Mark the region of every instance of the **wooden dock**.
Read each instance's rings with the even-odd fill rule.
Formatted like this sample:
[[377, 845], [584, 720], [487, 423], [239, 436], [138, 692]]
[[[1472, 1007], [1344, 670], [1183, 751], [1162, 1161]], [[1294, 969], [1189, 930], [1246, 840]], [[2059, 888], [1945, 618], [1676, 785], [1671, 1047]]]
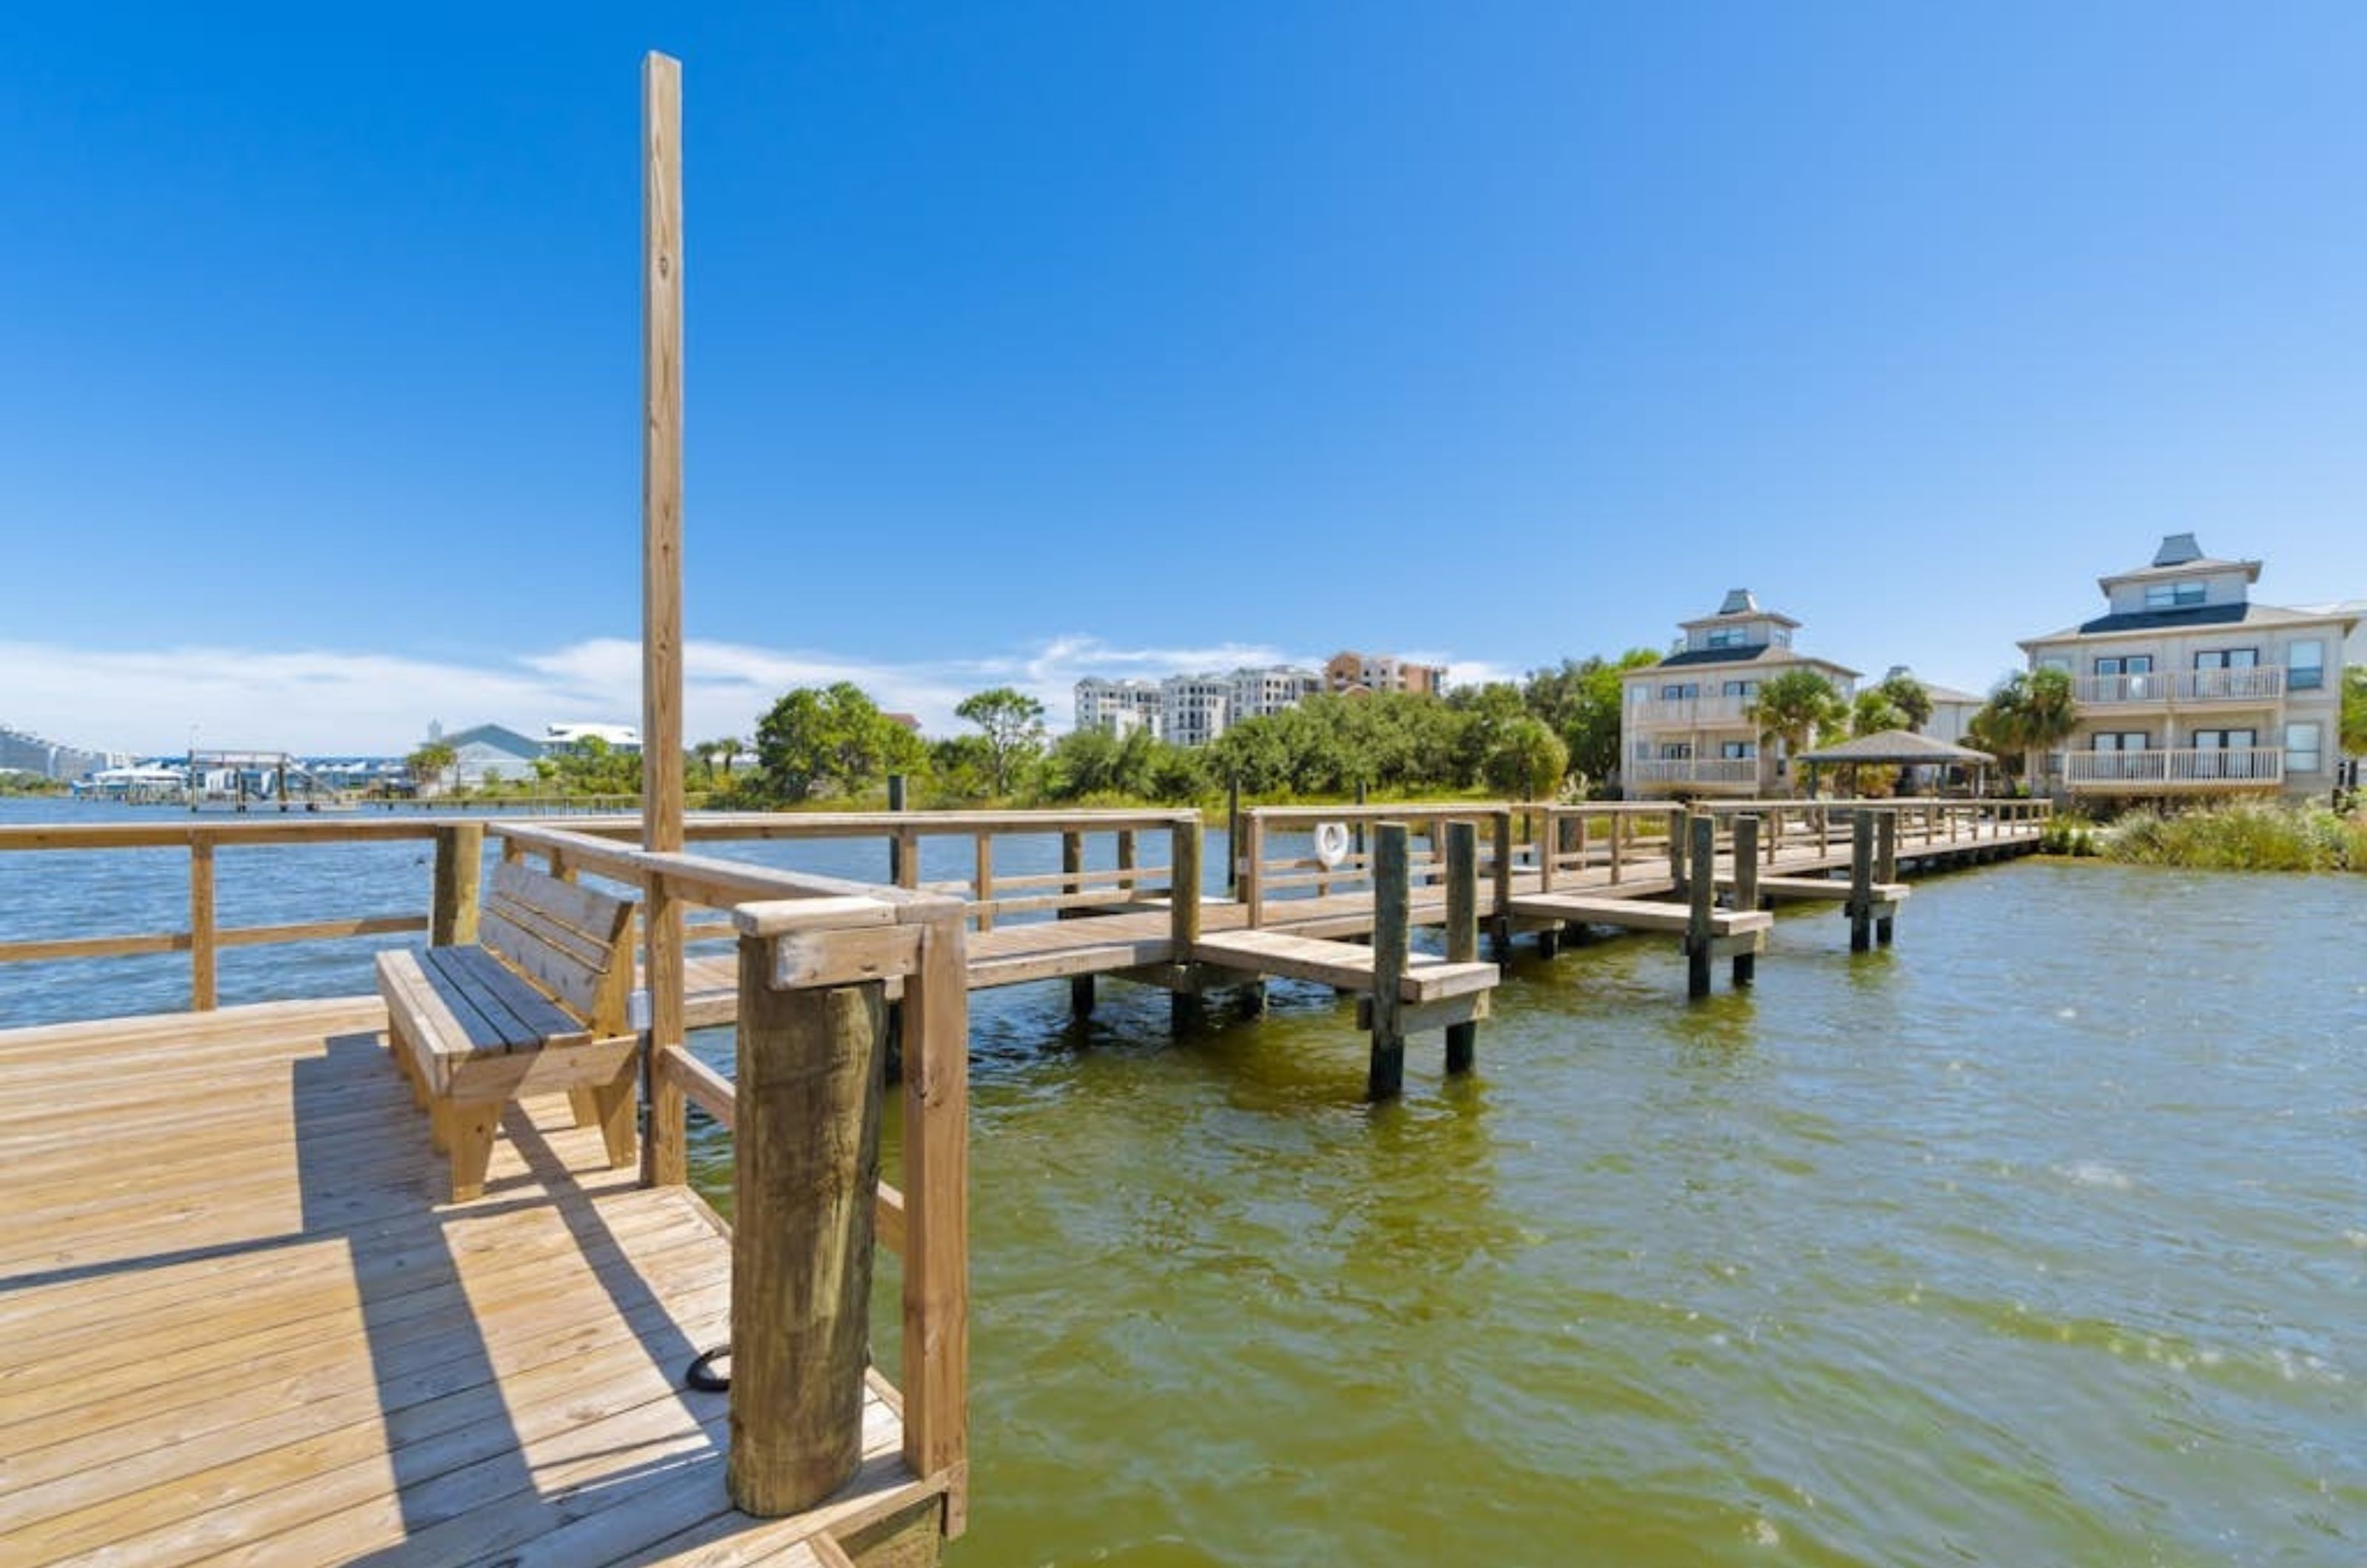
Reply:
[[874, 1382], [863, 1408], [863, 1463], [855, 1482], [820, 1508], [770, 1521], [738, 1513], [725, 1494], [727, 1396], [685, 1389], [689, 1360], [728, 1337], [733, 1247], [710, 1212], [685, 1186], [639, 1187], [632, 1171], [610, 1172], [598, 1129], [575, 1129], [564, 1098], [509, 1109], [484, 1198], [460, 1206], [437, 1202], [444, 1166], [383, 1047], [384, 1006], [362, 997], [0, 1032], [0, 1138], [9, 1179], [0, 1245], [0, 1535], [6, 1562], [535, 1563], [829, 1562], [902, 1529], [935, 1534], [945, 1479], [922, 1480], [904, 1463], [899, 1404]]

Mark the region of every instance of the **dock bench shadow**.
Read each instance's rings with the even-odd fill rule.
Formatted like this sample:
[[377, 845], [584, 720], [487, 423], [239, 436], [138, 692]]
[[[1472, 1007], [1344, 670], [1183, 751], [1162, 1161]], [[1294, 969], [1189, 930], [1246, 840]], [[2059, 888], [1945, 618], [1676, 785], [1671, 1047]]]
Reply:
[[383, 952], [377, 959], [378, 986], [389, 1010], [389, 1049], [419, 1106], [429, 1111], [436, 1145], [448, 1156], [452, 1201], [481, 1197], [502, 1107], [527, 1096], [565, 1092], [572, 1098], [578, 1126], [598, 1123], [613, 1167], [634, 1162], [638, 1035], [627, 1024], [632, 977], [632, 903], [515, 863], [498, 865], [480, 924], [480, 944]]

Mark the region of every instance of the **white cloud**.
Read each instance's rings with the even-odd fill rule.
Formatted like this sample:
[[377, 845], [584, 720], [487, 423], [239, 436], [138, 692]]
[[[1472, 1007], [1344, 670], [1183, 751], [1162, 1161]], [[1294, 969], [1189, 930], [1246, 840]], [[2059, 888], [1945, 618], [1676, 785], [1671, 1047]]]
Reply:
[[[493, 721], [535, 733], [554, 719], [639, 723], [640, 666], [638, 642], [604, 637], [481, 666], [345, 649], [265, 651], [216, 645], [102, 651], [44, 643], [0, 642], [0, 721], [73, 746], [162, 753], [197, 745], [310, 752], [400, 753], [419, 742], [432, 721], [450, 729]], [[852, 681], [889, 709], [914, 713], [931, 734], [958, 729], [953, 709], [965, 694], [1008, 683], [1043, 702], [1055, 729], [1068, 725], [1075, 681], [1087, 675], [1145, 676], [1284, 662], [1319, 666], [1320, 658], [1262, 644], [1223, 643], [1203, 647], [1121, 647], [1092, 635], [1070, 634], [976, 659], [880, 663], [831, 654], [694, 640], [685, 645], [686, 738], [751, 737], [758, 716], [790, 687]], [[1455, 681], [1499, 678], [1503, 672], [1482, 662], [1448, 663]]]

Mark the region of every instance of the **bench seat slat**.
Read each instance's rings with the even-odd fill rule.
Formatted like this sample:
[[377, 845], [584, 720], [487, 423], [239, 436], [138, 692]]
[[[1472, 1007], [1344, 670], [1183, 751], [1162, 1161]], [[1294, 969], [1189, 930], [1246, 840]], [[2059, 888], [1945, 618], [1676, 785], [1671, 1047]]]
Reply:
[[592, 1037], [585, 1021], [561, 1008], [527, 979], [504, 965], [497, 955], [479, 946], [430, 950], [447, 978], [461, 987], [490, 1017], [497, 1007], [510, 1022], [512, 1047], [528, 1047], [547, 1043], [571, 1043]]
[[[538, 1036], [503, 998], [485, 984], [459, 954], [470, 950], [452, 948], [428, 948], [420, 953], [421, 967], [426, 982], [442, 995], [469, 1032], [467, 1045], [471, 1050], [499, 1052], [531, 1045]], [[483, 1027], [480, 1031], [470, 1017], [470, 1012]]]

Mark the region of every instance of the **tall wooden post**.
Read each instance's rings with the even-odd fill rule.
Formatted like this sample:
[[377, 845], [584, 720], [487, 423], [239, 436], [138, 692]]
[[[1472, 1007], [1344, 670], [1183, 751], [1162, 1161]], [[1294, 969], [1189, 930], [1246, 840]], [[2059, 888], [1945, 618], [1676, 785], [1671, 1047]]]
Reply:
[[[1732, 858], [1734, 870], [1732, 907], [1736, 911], [1755, 911], [1760, 906], [1758, 843], [1761, 820], [1755, 815], [1738, 815], [1734, 820]], [[1733, 985], [1745, 987], [1755, 981], [1755, 953], [1737, 952], [1732, 958], [1731, 976]]]
[[1494, 852], [1490, 924], [1491, 958], [1501, 965], [1512, 962], [1512, 906], [1514, 849], [1512, 812], [1508, 808], [1496, 811], [1493, 823]]
[[[1886, 886], [1897, 880], [1898, 818], [1896, 811], [1881, 812], [1877, 824], [1874, 878]], [[1876, 918], [1875, 933], [1878, 943], [1886, 946], [1893, 942], [1895, 932], [1895, 915], [1884, 914]]]
[[[1081, 831], [1068, 830], [1061, 834], [1061, 894], [1064, 898], [1081, 892], [1083, 863], [1083, 837]], [[1095, 976], [1090, 974], [1071, 976], [1070, 982], [1072, 1016], [1080, 1019], [1091, 1017], [1095, 1002]], [[1073, 918], [1080, 912], [1063, 906], [1056, 913], [1055, 919], [1066, 921]]]
[[[649, 851], [677, 853], [683, 846], [682, 642], [681, 558], [683, 474], [683, 295], [679, 61], [653, 51], [645, 58], [643, 73], [642, 420], [643, 612], [642, 844]], [[683, 1043], [683, 907], [662, 874], [651, 874], [643, 886], [644, 980], [649, 999], [650, 1031], [642, 1047], [642, 1104], [654, 1106], [653, 1060], [656, 1047]], [[660, 1168], [653, 1138], [643, 1138], [642, 1180], [654, 1184]]]
[[1262, 926], [1263, 911], [1263, 881], [1261, 868], [1263, 853], [1263, 820], [1253, 808], [1238, 818], [1238, 833], [1232, 847], [1240, 875], [1238, 893], [1245, 908], [1246, 926], [1253, 930]]
[[191, 1008], [193, 1011], [212, 1010], [217, 1005], [215, 845], [210, 838], [193, 837], [190, 846], [190, 872], [189, 893], [191, 952]]
[[1240, 885], [1240, 866], [1242, 849], [1240, 792], [1238, 777], [1228, 781], [1227, 837], [1224, 889], [1229, 897], [1237, 895]]
[[1407, 826], [1400, 822], [1382, 822], [1375, 826], [1373, 880], [1375, 912], [1371, 1021], [1372, 1032], [1367, 1097], [1374, 1100], [1392, 1099], [1402, 1092], [1404, 1042], [1401, 1022], [1401, 982], [1408, 957], [1410, 936], [1410, 873]]
[[1171, 1025], [1180, 1031], [1197, 1023], [1200, 1009], [1195, 953], [1200, 935], [1203, 826], [1196, 816], [1176, 821], [1171, 831], [1170, 936], [1172, 948]]
[[[1447, 960], [1462, 964], [1478, 961], [1477, 825], [1466, 820], [1445, 825], [1446, 895], [1444, 944]], [[1476, 1063], [1477, 1021], [1448, 1025], [1445, 1031], [1445, 1070], [1450, 1074], [1468, 1072]]]
[[1614, 886], [1623, 881], [1624, 852], [1628, 818], [1626, 813], [1614, 810], [1610, 818], [1609, 882]]
[[1853, 952], [1867, 952], [1871, 946], [1871, 912], [1874, 862], [1874, 814], [1862, 808], [1852, 813], [1850, 894], [1845, 907], [1851, 925], [1850, 945]]
[[1670, 809], [1667, 815], [1667, 852], [1674, 892], [1681, 899], [1686, 896], [1687, 883], [1687, 826], [1690, 817], [1689, 809], [1682, 807]]
[[974, 834], [974, 875], [973, 897], [976, 907], [975, 915], [977, 930], [982, 932], [993, 930], [994, 918], [990, 907], [993, 897], [993, 862], [992, 835], [982, 829]]
[[[902, 1093], [903, 1168], [906, 1224], [902, 1293], [903, 1458], [916, 1476], [954, 1475], [945, 1514], [946, 1533], [957, 1537], [967, 1523], [968, 1224], [967, 1182], [968, 1038], [964, 932], [957, 917], [931, 921], [924, 931], [918, 968], [906, 978], [904, 1004], [912, 1026]], [[859, 1194], [868, 1208], [873, 1191]]]
[[435, 830], [436, 848], [429, 940], [436, 946], [465, 945], [477, 942], [479, 932], [483, 824], [475, 820], [438, 826]]
[[1360, 779], [1355, 784], [1354, 802], [1360, 813], [1355, 818], [1353, 832], [1353, 845], [1354, 853], [1361, 858], [1367, 852], [1366, 825], [1361, 814], [1368, 800], [1368, 789], [1365, 782]]
[[[1690, 817], [1690, 870], [1685, 881], [1688, 907], [1685, 949], [1688, 962], [1688, 996], [1695, 999], [1710, 995], [1714, 941], [1716, 824], [1712, 817], [1705, 813]], [[1671, 862], [1686, 857], [1688, 846], [1682, 839], [1671, 837]]]
[[883, 987], [878, 982], [811, 990], [774, 990], [771, 940], [748, 935], [741, 939], [731, 1279], [732, 1367], [726, 1481], [733, 1506], [759, 1517], [780, 1517], [812, 1507], [848, 1481], [860, 1461], [885, 1056]]
[[[891, 884], [910, 888], [917, 884], [917, 856], [905, 830], [899, 829], [891, 831], [889, 848], [889, 877]], [[890, 813], [902, 814], [907, 808], [908, 782], [905, 774], [892, 773], [887, 779], [887, 808]]]

